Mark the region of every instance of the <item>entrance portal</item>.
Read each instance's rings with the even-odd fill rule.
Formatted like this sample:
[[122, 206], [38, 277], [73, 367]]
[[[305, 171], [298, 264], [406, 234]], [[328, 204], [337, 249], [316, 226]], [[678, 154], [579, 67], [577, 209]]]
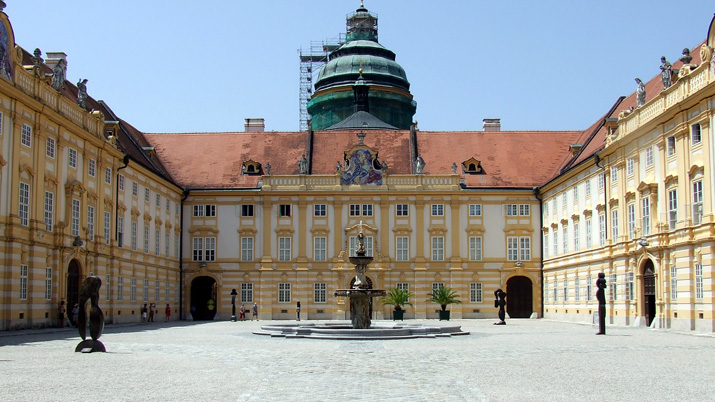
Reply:
[[206, 276], [198, 277], [193, 280], [191, 286], [190, 310], [194, 321], [213, 320], [217, 309], [217, 283], [213, 278]]
[[510, 318], [528, 318], [531, 316], [533, 309], [532, 281], [527, 277], [523, 276], [516, 276], [511, 278], [507, 282], [507, 287], [506, 291], [507, 295], [507, 312]]
[[643, 309], [645, 316], [647, 326], [650, 326], [655, 317], [656, 312], [655, 282], [654, 267], [653, 263], [649, 258], [644, 267], [643, 279], [644, 293], [644, 304]]
[[[79, 262], [75, 259], [69, 262], [67, 278], [66, 299], [66, 306], [67, 316], [72, 320], [72, 316], [71, 312], [75, 305], [79, 300], [80, 270]], [[72, 324], [76, 324], [73, 321]]]

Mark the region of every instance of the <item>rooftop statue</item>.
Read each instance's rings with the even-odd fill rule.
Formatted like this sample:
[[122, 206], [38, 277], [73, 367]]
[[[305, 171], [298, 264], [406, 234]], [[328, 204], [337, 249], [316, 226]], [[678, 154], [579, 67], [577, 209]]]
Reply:
[[308, 174], [308, 162], [305, 155], [304, 153], [299, 161], [299, 174], [304, 175]]
[[637, 97], [637, 107], [641, 107], [645, 104], [646, 94], [645, 86], [643, 82], [638, 78], [635, 79], [638, 85], [636, 93]]
[[86, 79], [80, 79], [77, 84], [78, 91], [77, 100], [77, 104], [84, 109], [86, 109], [86, 104], [88, 97], [86, 84], [88, 80]]
[[62, 59], [60, 59], [53, 69], [53, 73], [52, 78], [51, 85], [55, 90], [59, 91], [63, 87], [65, 82], [66, 66], [66, 62]]
[[661, 56], [661, 63], [662, 63], [660, 67], [661, 71], [661, 80], [663, 84], [663, 89], [667, 89], [671, 86], [672, 72], [672, 66], [667, 60], [665, 56]]
[[419, 154], [414, 162], [414, 173], [417, 174], [424, 174], [424, 169], [426, 164], [424, 160], [421, 156], [421, 154]]

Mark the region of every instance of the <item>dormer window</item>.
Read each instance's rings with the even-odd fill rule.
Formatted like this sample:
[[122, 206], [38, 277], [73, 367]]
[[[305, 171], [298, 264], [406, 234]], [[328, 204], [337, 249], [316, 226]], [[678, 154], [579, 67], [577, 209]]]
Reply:
[[463, 172], [467, 174], [482, 174], [484, 173], [480, 161], [474, 158], [470, 158], [462, 163]]
[[242, 174], [249, 175], [257, 175], [261, 174], [261, 164], [257, 162], [252, 160], [247, 160], [249, 161], [244, 161], [242, 167]]

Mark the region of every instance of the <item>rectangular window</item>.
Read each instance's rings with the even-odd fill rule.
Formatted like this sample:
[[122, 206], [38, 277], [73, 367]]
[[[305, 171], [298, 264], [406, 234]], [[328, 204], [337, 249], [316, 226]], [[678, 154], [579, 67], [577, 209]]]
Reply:
[[118, 301], [122, 301], [123, 299], [123, 277], [121, 276], [120, 275], [117, 279], [117, 299]]
[[291, 284], [289, 283], [279, 283], [278, 299], [279, 303], [290, 303], [291, 301]]
[[245, 205], [241, 205], [241, 216], [244, 217], [253, 217], [254, 215], [254, 205], [248, 204], [243, 204]]
[[149, 296], [149, 281], [148, 279], [144, 279], [143, 288], [143, 300], [144, 302], [148, 302]]
[[674, 136], [671, 136], [667, 138], [667, 156], [673, 156], [676, 154], [676, 150], [675, 146], [676, 142]]
[[628, 233], [629, 239], [633, 239], [635, 236], [635, 224], [636, 220], [635, 211], [635, 203], [631, 203], [627, 205], [627, 219]]
[[137, 298], [136, 296], [137, 290], [137, 286], [136, 279], [137, 278], [133, 277], [131, 279], [130, 297], [132, 302], [136, 302]]
[[599, 190], [603, 190], [605, 186], [605, 177], [604, 173], [599, 173], [599, 175], [597, 177], [597, 187]]
[[87, 237], [89, 241], [94, 241], [95, 218], [95, 208], [92, 206], [88, 206], [87, 213]]
[[122, 247], [123, 245], [123, 228], [124, 218], [120, 216], [120, 217], [117, 218], [117, 235], [118, 247]]
[[508, 261], [517, 261], [519, 256], [518, 251], [518, 247], [519, 243], [518, 237], [514, 236], [507, 236], [507, 257]]
[[254, 237], [241, 237], [241, 261], [244, 261], [248, 262], [253, 261], [253, 249]]
[[167, 214], [170, 213], [171, 207], [170, 209], [171, 203], [171, 202], [169, 198], [167, 198], [166, 201], [166, 209], [165, 209]]
[[432, 290], [433, 292], [442, 288], [444, 288], [444, 282], [433, 282], [432, 285]]
[[216, 206], [211, 204], [206, 205], [200, 204], [202, 205], [193, 205], [193, 217], [216, 217]]
[[552, 202], [553, 207], [552, 210], [552, 214], [555, 216], [557, 214], [558, 204], [558, 200], [555, 196]]
[[409, 216], [409, 209], [408, 204], [397, 204], [396, 207], [396, 216]]
[[518, 205], [516, 204], [507, 204], [506, 206], [505, 204], [506, 212], [506, 216], [517, 216], [518, 214]]
[[469, 204], [469, 216], [482, 216], [482, 205], [480, 204]]
[[95, 177], [96, 173], [96, 161], [93, 159], [89, 159], [88, 164], [88, 175], [91, 177]]
[[614, 243], [618, 241], [619, 231], [618, 212], [617, 208], [612, 211], [612, 239]]
[[564, 280], [563, 291], [563, 298], [564, 302], [568, 302], [568, 280]]
[[51, 137], [48, 137], [46, 143], [46, 156], [49, 158], [54, 159], [55, 157], [55, 139]]
[[548, 258], [549, 256], [548, 250], [549, 244], [549, 237], [547, 233], [544, 233], [543, 238], [543, 258]]
[[701, 140], [702, 142], [701, 133], [701, 128], [700, 124], [695, 124], [691, 125], [691, 135], [692, 145], [695, 145], [700, 144]]
[[555, 228], [553, 231], [553, 254], [555, 258], [558, 254], [558, 232]]
[[327, 237], [314, 237], [314, 261], [327, 261]]
[[252, 303], [253, 301], [253, 284], [251, 283], [241, 283], [240, 290], [241, 288], [241, 293], [240, 295], [241, 299], [241, 303]]
[[702, 180], [698, 180], [693, 182], [693, 194], [692, 198], [693, 206], [693, 216], [692, 220], [694, 225], [698, 225], [702, 222], [703, 210], [703, 199]]
[[206, 237], [204, 241], [205, 245], [205, 261], [215, 261], [216, 259], [216, 238], [214, 237]]
[[174, 257], [175, 259], [179, 259], [180, 249], [180, 235], [175, 235], [174, 238]]
[[584, 184], [585, 188], [585, 194], [586, 198], [589, 198], [591, 195], [591, 180], [589, 179], [587, 179]]
[[80, 232], [80, 200], [76, 199], [72, 199], [71, 223], [71, 236], [79, 236]]
[[576, 302], [580, 302], [580, 281], [579, 277], [576, 277], [574, 283], [574, 288], [575, 294], [574, 292], [575, 300]]
[[519, 215], [522, 216], [530, 216], [530, 205], [528, 204], [520, 204], [519, 207]]
[[591, 301], [593, 300], [592, 287], [593, 281], [592, 277], [589, 276], [587, 281], [586, 288], [586, 295], [587, 301]]
[[50, 267], [46, 267], [45, 289], [45, 300], [51, 300], [52, 296], [52, 268]]
[[573, 235], [574, 251], [578, 252], [580, 249], [580, 236], [579, 224], [574, 222], [573, 227]]
[[170, 238], [170, 234], [168, 229], [165, 234], [165, 258], [169, 258], [170, 254], [170, 245], [171, 243]]
[[108, 168], [105, 168], [104, 180], [106, 184], [111, 184], [112, 170], [110, 167], [106, 167]]
[[654, 164], [654, 155], [652, 147], [648, 147], [645, 151], [646, 151], [646, 158], [645, 156], [646, 163], [646, 167], [652, 167]]
[[561, 237], [563, 242], [562, 249], [563, 253], [566, 254], [568, 253], [568, 239], [569, 241], [568, 234], [568, 227], [566, 226], [562, 226], [562, 235]]
[[610, 301], [614, 301], [618, 300], [617, 295], [617, 276], [615, 273], [609, 275], [608, 285], [607, 286], [610, 290], [609, 295], [609, 299]]
[[25, 264], [20, 264], [20, 300], [27, 300], [28, 286], [28, 266]]
[[105, 278], [105, 283], [103, 284], [105, 288], [105, 301], [109, 301], [111, 297], [111, 277], [108, 273]]
[[192, 256], [192, 260], [195, 261], [203, 261], [203, 240], [205, 240], [201, 237], [194, 237], [193, 239]]
[[444, 237], [440, 236], [433, 236], [432, 239], [432, 261], [444, 261]]
[[136, 182], [132, 182], [132, 195], [133, 197], [137, 197], [138, 195], [138, 183]]
[[179, 216], [179, 212], [180, 206], [178, 202], [175, 205], [175, 215]]
[[531, 255], [530, 242], [531, 238], [523, 236], [519, 238], [520, 256], [520, 261], [527, 261], [531, 260]]
[[470, 284], [470, 302], [473, 303], [482, 303], [483, 299], [482, 288], [482, 283], [480, 282], [473, 282], [471, 283]]
[[599, 245], [601, 246], [605, 246], [606, 240], [606, 233], [605, 218], [605, 214], [599, 214]]
[[644, 236], [651, 235], [650, 212], [650, 197], [646, 197], [641, 199], [642, 217], [642, 231]]
[[626, 275], [626, 300], [634, 300], [635, 295], [634, 294], [634, 273], [632, 272], [627, 272]]
[[45, 191], [44, 206], [44, 219], [47, 231], [50, 232], [53, 230], [54, 212], [54, 193], [47, 191]]
[[[396, 288], [402, 290], [409, 293], [409, 283], [405, 282], [397, 282], [396, 284]], [[409, 298], [407, 298], [408, 303], [409, 302]]]
[[610, 172], [611, 184], [614, 184], [618, 182], [618, 169], [615, 165], [610, 168]]
[[144, 225], [143, 236], [143, 245], [144, 253], [149, 253], [149, 227], [148, 225]]
[[349, 215], [352, 216], [360, 216], [360, 204], [350, 204], [349, 207]]
[[317, 217], [323, 217], [327, 216], [327, 208], [326, 204], [315, 204], [314, 207], [314, 216]]
[[702, 264], [696, 262], [695, 267], [695, 292], [697, 301], [703, 299], [703, 275]]
[[147, 187], [145, 187], [144, 190], [144, 200], [145, 202], [149, 202], [150, 200], [150, 189]]
[[677, 193], [677, 189], [673, 189], [668, 191], [668, 209], [669, 213], [668, 217], [669, 227], [670, 230], [675, 230], [678, 219], [678, 206]]
[[[358, 244], [357, 236], [349, 236], [349, 256], [356, 256], [356, 252]], [[366, 256], [373, 256], [373, 236], [366, 236], [364, 241]]]
[[558, 300], [558, 280], [554, 280], [553, 295], [554, 302], [557, 302]]
[[568, 202], [568, 196], [566, 190], [564, 190], [564, 192], [562, 194], [562, 208], [565, 209], [567, 208]]
[[291, 261], [291, 237], [279, 237], [278, 239], [279, 246], [279, 250], [278, 261]]
[[160, 298], [160, 282], [159, 280], [155, 280], [154, 286], [155, 286], [154, 292], [155, 294], [154, 299], [158, 301]]
[[573, 200], [574, 204], [578, 205], [579, 199], [579, 186], [578, 184], [574, 186], [573, 191]]
[[155, 256], [159, 256], [160, 254], [160, 229], [155, 229]]
[[132, 221], [134, 222], [131, 222], [131, 247], [132, 251], [136, 251], [137, 249], [137, 230], [138, 230], [137, 226], [137, 222]]
[[32, 128], [30, 125], [24, 124], [23, 123], [21, 130], [21, 144], [27, 147], [31, 147]]
[[155, 197], [155, 206], [158, 208], [162, 207], [161, 206], [161, 198], [160, 194], [156, 194]]
[[471, 236], [469, 239], [469, 257], [470, 261], [482, 261], [482, 237], [475, 236]]
[[74, 148], [69, 148], [69, 152], [68, 163], [69, 167], [74, 168], [78, 167], [77, 166], [77, 152]]
[[635, 170], [634, 169], [634, 164], [635, 166], [634, 159], [635, 158], [627, 158], [626, 163], [626, 172], [627, 176], [631, 176], [634, 175]]
[[671, 296], [671, 300], [676, 300], [678, 296], [677, 284], [678, 284], [677, 274], [677, 270], [676, 266], [672, 265], [670, 269], [670, 276]]
[[444, 216], [444, 205], [442, 204], [432, 204], [431, 207], [431, 215], [434, 216]]
[[317, 303], [326, 303], [327, 297], [327, 288], [326, 283], [314, 283], [314, 302]]
[[373, 216], [373, 205], [371, 204], [363, 204], [362, 207], [362, 215], [365, 216]]
[[586, 228], [585, 226], [586, 234], [586, 248], [591, 250], [592, 246], [592, 219], [590, 218], [586, 220]]
[[409, 261], [409, 237], [405, 236], [397, 236], [396, 239], [396, 261]]
[[29, 225], [30, 187], [28, 183], [20, 182], [19, 195], [19, 209], [18, 213], [20, 220], [21, 225], [25, 226]]
[[290, 217], [291, 215], [291, 205], [287, 204], [280, 204], [279, 207], [279, 216], [282, 217]]
[[124, 175], [120, 175], [122, 174], [118, 175], [118, 187], [120, 191], [124, 191], [124, 187], [125, 179]]

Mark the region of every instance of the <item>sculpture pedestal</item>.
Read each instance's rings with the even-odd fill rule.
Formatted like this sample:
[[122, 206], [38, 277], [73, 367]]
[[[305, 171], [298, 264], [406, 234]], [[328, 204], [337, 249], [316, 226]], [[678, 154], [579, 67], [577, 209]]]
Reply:
[[98, 352], [106, 352], [106, 348], [101, 341], [88, 339], [81, 342], [76, 346], [75, 352], [89, 353]]
[[385, 296], [387, 291], [378, 289], [339, 289], [333, 294], [336, 296], [348, 297], [350, 306], [350, 314], [352, 325], [354, 329], [368, 329], [371, 325], [370, 310], [369, 308], [372, 297]]

